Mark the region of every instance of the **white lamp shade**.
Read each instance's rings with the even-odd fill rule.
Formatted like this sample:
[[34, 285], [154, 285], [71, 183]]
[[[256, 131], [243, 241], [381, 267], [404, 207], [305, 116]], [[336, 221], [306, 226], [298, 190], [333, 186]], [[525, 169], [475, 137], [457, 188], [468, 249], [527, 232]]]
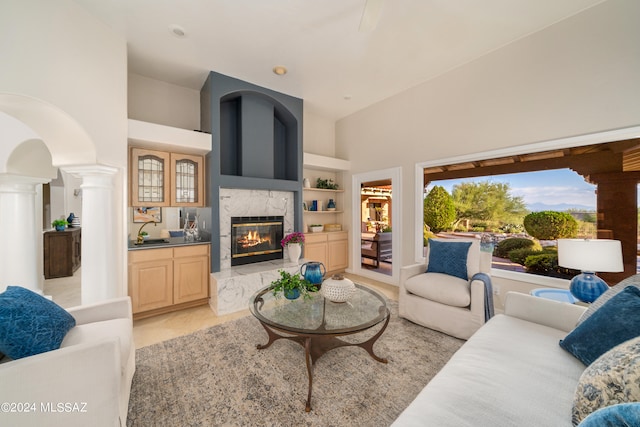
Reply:
[[591, 272], [620, 272], [624, 271], [621, 242], [617, 240], [601, 239], [558, 239], [558, 265], [562, 267]]

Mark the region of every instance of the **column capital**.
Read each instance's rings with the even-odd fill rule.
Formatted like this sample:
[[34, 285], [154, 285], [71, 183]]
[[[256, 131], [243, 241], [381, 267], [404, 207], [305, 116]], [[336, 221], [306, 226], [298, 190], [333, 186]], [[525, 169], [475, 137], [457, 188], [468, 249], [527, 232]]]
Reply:
[[107, 176], [114, 175], [118, 172], [118, 168], [110, 166], [97, 164], [91, 165], [78, 165], [64, 166], [60, 167], [64, 172], [69, 173], [75, 177], [80, 178], [87, 176]]
[[48, 183], [52, 180], [47, 178], [25, 176], [5, 173], [1, 173], [0, 176], [0, 185], [6, 186], [7, 184], [12, 185], [14, 184], [19, 185], [32, 185]]

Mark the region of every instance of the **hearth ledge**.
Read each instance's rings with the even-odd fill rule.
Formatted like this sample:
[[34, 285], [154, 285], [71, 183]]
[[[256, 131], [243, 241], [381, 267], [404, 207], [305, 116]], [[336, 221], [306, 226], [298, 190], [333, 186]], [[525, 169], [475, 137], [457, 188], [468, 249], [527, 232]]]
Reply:
[[228, 314], [247, 309], [250, 297], [258, 290], [268, 286], [279, 276], [278, 271], [282, 269], [290, 273], [299, 272], [300, 266], [306, 262], [303, 258], [297, 264], [287, 260], [276, 260], [232, 267], [223, 269], [219, 272], [211, 273], [210, 292], [211, 297], [209, 304], [213, 312], [218, 316]]

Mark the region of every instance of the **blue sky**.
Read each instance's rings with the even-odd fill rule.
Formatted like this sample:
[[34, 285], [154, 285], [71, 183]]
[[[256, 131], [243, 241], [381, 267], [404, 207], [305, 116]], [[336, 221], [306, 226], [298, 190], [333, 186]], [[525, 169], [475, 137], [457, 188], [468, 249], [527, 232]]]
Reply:
[[435, 185], [439, 185], [443, 187], [451, 194], [454, 185], [464, 182], [477, 182], [486, 181], [502, 183], [509, 183], [512, 196], [521, 196], [526, 204], [543, 203], [547, 205], [568, 204], [589, 206], [595, 210], [596, 204], [596, 186], [588, 183], [578, 174], [568, 169], [511, 174], [473, 178], [436, 181], [429, 184], [427, 192]]

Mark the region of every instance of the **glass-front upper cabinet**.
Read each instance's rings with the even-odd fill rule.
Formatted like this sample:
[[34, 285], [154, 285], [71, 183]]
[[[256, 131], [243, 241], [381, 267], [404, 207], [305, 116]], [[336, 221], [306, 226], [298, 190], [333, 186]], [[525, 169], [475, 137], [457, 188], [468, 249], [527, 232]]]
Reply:
[[131, 185], [130, 198], [130, 206], [151, 206], [156, 207], [185, 206], [200, 207], [204, 206], [204, 160], [203, 156], [174, 153], [132, 147], [130, 153], [130, 181]]
[[185, 154], [171, 153], [171, 163], [172, 167], [171, 182], [171, 206], [204, 206], [204, 166], [203, 157]]
[[169, 190], [170, 180], [170, 170], [171, 164], [170, 153], [139, 148], [131, 148], [130, 162], [131, 178], [131, 189], [130, 194], [131, 202], [131, 206], [154, 206], [163, 207], [170, 206], [170, 194]]

